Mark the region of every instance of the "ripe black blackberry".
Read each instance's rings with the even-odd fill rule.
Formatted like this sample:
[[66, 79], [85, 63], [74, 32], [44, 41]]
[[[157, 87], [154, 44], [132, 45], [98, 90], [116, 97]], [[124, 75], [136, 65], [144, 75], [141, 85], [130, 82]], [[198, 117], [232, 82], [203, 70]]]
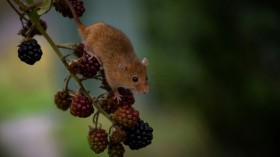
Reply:
[[88, 136], [88, 142], [90, 146], [90, 147], [94, 152], [98, 154], [102, 152], [107, 148], [108, 142], [108, 136], [107, 132], [103, 129], [99, 128], [91, 128], [90, 126]]
[[17, 47], [19, 47], [18, 52], [18, 56], [20, 59], [22, 61], [28, 64], [33, 65], [35, 62], [40, 60], [42, 55], [42, 51], [40, 46], [35, 39], [32, 39], [24, 41]]
[[94, 111], [94, 109], [92, 103], [93, 103], [91, 99], [85, 96], [82, 92], [78, 92], [73, 96], [72, 101], [70, 108], [70, 113], [75, 116], [77, 116], [83, 118], [89, 117]]
[[126, 138], [124, 142], [125, 145], [129, 146], [130, 149], [135, 150], [145, 147], [150, 144], [151, 144], [153, 137], [153, 131], [152, 127], [150, 127], [148, 123], [143, 121], [144, 120], [139, 120], [137, 124], [134, 126], [130, 128], [126, 128], [124, 129], [126, 133]]
[[132, 107], [128, 105], [122, 105], [124, 106], [119, 106], [117, 110], [112, 114], [111, 115], [113, 121], [122, 126], [128, 127], [132, 127], [136, 124], [139, 119], [139, 112]]
[[[59, 12], [65, 17], [73, 18], [72, 12], [71, 11], [67, 4], [66, 4], [64, 0], [55, 0], [54, 4], [55, 10]], [[78, 17], [81, 17], [83, 14], [85, 10], [83, 3], [83, 1], [81, 0], [69, 0], [69, 1], [72, 5]]]
[[131, 90], [120, 87], [119, 86], [118, 91], [121, 96], [121, 101], [118, 102], [117, 99], [114, 99], [114, 92], [111, 91], [111, 93], [110, 91], [107, 97], [107, 99], [114, 101], [116, 104], [123, 105], [133, 105], [135, 102], [134, 96], [132, 92], [131, 91]]
[[[28, 32], [32, 25], [32, 22], [29, 20], [26, 24], [19, 32], [18, 34], [24, 36], [22, 37], [27, 37], [31, 38], [35, 36], [36, 35], [41, 35], [41, 33], [35, 28], [34, 28], [29, 32]], [[47, 25], [46, 22], [40, 19], [40, 24], [43, 28], [45, 30], [47, 29]]]
[[66, 110], [69, 108], [72, 102], [72, 98], [69, 93], [69, 91], [65, 90], [61, 90], [57, 91], [54, 97], [54, 99], [56, 106], [60, 109], [65, 111]]
[[122, 144], [120, 143], [116, 143], [118, 144], [110, 144], [108, 148], [108, 151], [109, 157], [123, 157], [124, 155], [125, 150]]
[[91, 57], [90, 55], [86, 53], [85, 55], [77, 60], [79, 66], [80, 72], [80, 74], [87, 78], [91, 78], [95, 76], [96, 76], [97, 72], [100, 70], [100, 65], [98, 61], [95, 57]]

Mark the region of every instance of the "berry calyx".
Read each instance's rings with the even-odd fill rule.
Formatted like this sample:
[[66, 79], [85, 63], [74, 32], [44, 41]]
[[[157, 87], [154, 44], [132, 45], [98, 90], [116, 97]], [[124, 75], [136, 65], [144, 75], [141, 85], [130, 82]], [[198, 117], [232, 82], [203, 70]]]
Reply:
[[151, 144], [153, 137], [153, 131], [152, 127], [150, 127], [148, 123], [143, 121], [144, 120], [139, 120], [136, 125], [130, 128], [125, 128], [126, 136], [126, 138], [124, 142], [125, 145], [129, 146], [130, 149], [135, 150], [145, 147], [150, 144]]
[[[32, 28], [32, 30], [30, 30], [32, 25], [32, 23], [29, 19], [26, 24], [26, 26], [25, 24], [21, 30], [20, 30], [18, 34], [24, 36], [22, 37], [27, 37], [31, 38], [35, 36], [36, 35], [41, 35], [40, 31], [35, 28]], [[45, 31], [46, 31], [47, 27], [47, 23], [44, 21], [40, 19], [40, 24]]]
[[60, 109], [64, 111], [68, 109], [70, 106], [72, 102], [72, 98], [69, 93], [69, 91], [65, 90], [61, 90], [57, 91], [54, 97], [54, 101], [56, 106]]
[[83, 118], [89, 117], [94, 111], [94, 109], [92, 103], [93, 103], [91, 98], [86, 97], [82, 92], [77, 92], [73, 97], [72, 102], [70, 108], [70, 112], [73, 116], [77, 116]]
[[79, 74], [80, 73], [80, 69], [79, 62], [76, 60], [74, 60], [70, 62], [68, 66], [68, 68], [71, 72], [75, 74]]
[[139, 112], [132, 107], [128, 105], [124, 105], [119, 107], [118, 108], [113, 114], [111, 114], [112, 119], [118, 124], [126, 127], [132, 127], [136, 124], [139, 119]]
[[22, 61], [30, 65], [33, 65], [35, 62], [40, 60], [42, 55], [42, 51], [40, 46], [36, 40], [35, 39], [31, 39], [29, 40], [24, 41], [17, 47], [19, 47], [18, 52], [18, 56], [20, 59]]
[[98, 154], [102, 152], [107, 148], [108, 142], [108, 136], [107, 132], [103, 129], [99, 128], [91, 128], [90, 126], [88, 136], [88, 142], [90, 146], [90, 147], [94, 152]]
[[86, 52], [84, 49], [85, 48], [83, 43], [78, 43], [80, 44], [76, 44], [75, 43], [74, 48], [73, 54], [78, 58], [82, 57]]

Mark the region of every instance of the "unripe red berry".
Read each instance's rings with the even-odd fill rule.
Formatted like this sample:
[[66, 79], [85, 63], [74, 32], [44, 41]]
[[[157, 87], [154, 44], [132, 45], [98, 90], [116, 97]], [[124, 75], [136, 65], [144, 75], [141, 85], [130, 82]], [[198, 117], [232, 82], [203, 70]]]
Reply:
[[65, 90], [61, 90], [57, 91], [54, 97], [54, 101], [57, 107], [60, 109], [65, 111], [66, 110], [69, 108], [72, 102], [72, 98], [69, 93], [69, 91]]
[[127, 127], [132, 127], [136, 124], [139, 119], [139, 112], [132, 107], [128, 105], [124, 105], [119, 107], [118, 108], [115, 113], [111, 114], [112, 118], [117, 124]]
[[107, 148], [108, 142], [108, 135], [106, 131], [100, 128], [91, 128], [90, 126], [88, 136], [88, 142], [90, 146], [90, 147], [94, 152], [98, 154], [102, 152]]
[[114, 144], [110, 144], [108, 148], [108, 151], [109, 157], [123, 157], [125, 152], [125, 150], [122, 144], [121, 143], [118, 143]]
[[73, 97], [72, 102], [70, 108], [70, 113], [75, 116], [77, 116], [83, 118], [89, 117], [94, 111], [94, 109], [92, 105], [92, 99], [85, 96], [82, 92], [77, 92]]
[[122, 142], [126, 139], [126, 132], [120, 128], [118, 126], [116, 129], [115, 127], [112, 133], [109, 137], [109, 140], [111, 144], [116, 144]]

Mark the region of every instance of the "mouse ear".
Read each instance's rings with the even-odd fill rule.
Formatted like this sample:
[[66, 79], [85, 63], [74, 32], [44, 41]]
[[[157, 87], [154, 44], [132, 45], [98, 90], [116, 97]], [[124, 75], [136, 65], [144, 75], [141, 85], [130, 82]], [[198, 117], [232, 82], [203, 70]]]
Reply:
[[147, 66], [148, 65], [148, 61], [147, 58], [143, 58], [141, 62], [143, 65]]

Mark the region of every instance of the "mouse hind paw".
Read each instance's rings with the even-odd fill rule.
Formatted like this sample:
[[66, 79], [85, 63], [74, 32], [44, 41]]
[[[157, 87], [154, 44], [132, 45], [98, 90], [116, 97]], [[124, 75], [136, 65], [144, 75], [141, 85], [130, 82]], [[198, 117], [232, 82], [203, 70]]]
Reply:
[[96, 58], [96, 59], [100, 65], [102, 65], [101, 61], [97, 55], [95, 54], [93, 49], [89, 49], [86, 47], [85, 46], [84, 51], [90, 56], [89, 59]]

